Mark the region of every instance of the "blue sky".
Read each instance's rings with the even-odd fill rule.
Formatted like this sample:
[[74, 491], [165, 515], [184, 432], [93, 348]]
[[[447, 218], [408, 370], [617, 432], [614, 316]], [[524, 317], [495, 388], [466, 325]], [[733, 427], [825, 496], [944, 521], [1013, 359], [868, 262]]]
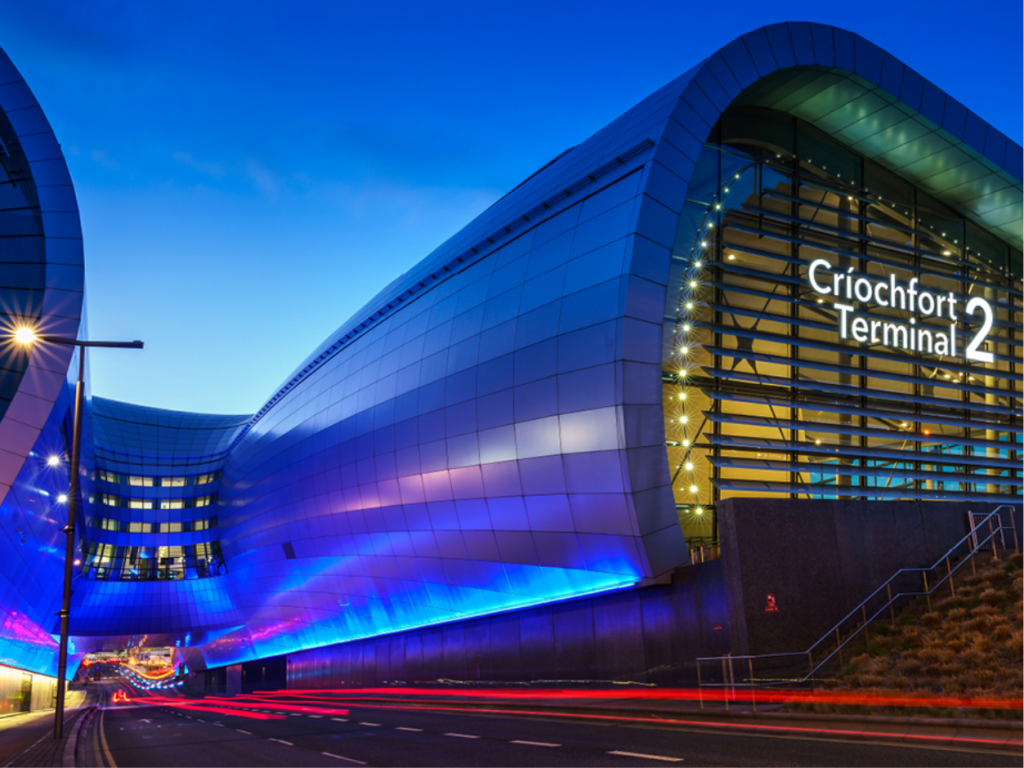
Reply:
[[1022, 3], [882, 2], [585, 2], [206, 2], [146, 3], [107, 0], [4, 2], [0, 16], [0, 42], [34, 91], [63, 146], [76, 187], [85, 237], [89, 331], [92, 338], [145, 339], [145, 351], [97, 351], [91, 359], [93, 393], [164, 408], [241, 414], [256, 411], [299, 362], [378, 290], [422, 258], [527, 175], [732, 39], [763, 24], [795, 19], [830, 23], [856, 31], [902, 59], [1014, 139], [1022, 142]]

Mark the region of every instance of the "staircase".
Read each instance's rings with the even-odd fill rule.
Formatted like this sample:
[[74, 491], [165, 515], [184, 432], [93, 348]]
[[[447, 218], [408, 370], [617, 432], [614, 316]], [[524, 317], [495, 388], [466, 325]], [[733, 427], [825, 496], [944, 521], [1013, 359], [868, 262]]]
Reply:
[[[868, 641], [866, 629], [884, 622], [895, 626], [897, 613], [930, 611], [934, 601], [956, 595], [956, 579], [975, 573], [979, 564], [994, 558], [998, 560], [1010, 552], [1020, 553], [1018, 534], [1013, 521], [1013, 506], [1003, 505], [987, 515], [970, 514], [972, 530], [928, 568], [900, 569], [808, 649], [801, 652], [736, 656], [703, 657], [697, 659], [698, 684], [700, 688], [750, 689], [773, 686], [810, 686], [835, 678], [852, 658], [862, 653]], [[1003, 526], [1000, 514], [1009, 510], [1010, 525]]]

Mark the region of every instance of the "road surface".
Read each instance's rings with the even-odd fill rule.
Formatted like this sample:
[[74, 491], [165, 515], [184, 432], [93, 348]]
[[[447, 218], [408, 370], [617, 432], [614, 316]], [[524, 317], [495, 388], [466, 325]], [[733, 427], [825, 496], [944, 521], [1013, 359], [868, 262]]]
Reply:
[[671, 726], [466, 711], [438, 711], [408, 709], [361, 701], [318, 703], [285, 697], [240, 700], [227, 709], [219, 696], [220, 711], [209, 711], [209, 700], [169, 699], [158, 705], [137, 702], [108, 704], [93, 718], [86, 741], [87, 765], [108, 768], [116, 766], [664, 766], [672, 765], [787, 766], [1020, 766], [1020, 758], [1013, 755], [810, 738], [714, 733]]

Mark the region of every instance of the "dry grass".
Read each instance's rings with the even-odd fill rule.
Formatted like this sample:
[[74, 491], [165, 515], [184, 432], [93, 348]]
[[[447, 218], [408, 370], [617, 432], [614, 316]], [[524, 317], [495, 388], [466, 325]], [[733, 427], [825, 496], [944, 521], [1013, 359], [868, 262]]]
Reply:
[[[956, 578], [956, 595], [938, 600], [933, 596], [931, 611], [911, 605], [899, 615], [896, 625], [880, 622], [868, 629], [855, 645], [860, 650], [832, 685], [839, 689], [896, 693], [940, 694], [1020, 700], [1024, 691], [1022, 660], [1024, 653], [1024, 631], [1022, 627], [1022, 555], [977, 564], [978, 573]], [[1021, 717], [1021, 711], [1001, 709], [984, 711], [964, 709], [939, 712], [932, 710], [902, 710], [902, 713], [935, 716]], [[879, 711], [894, 714], [891, 708]]]

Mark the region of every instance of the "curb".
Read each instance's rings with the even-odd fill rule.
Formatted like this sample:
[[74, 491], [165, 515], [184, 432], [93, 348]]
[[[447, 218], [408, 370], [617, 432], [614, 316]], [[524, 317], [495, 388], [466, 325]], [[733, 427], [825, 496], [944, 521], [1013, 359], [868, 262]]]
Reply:
[[83, 725], [90, 721], [97, 708], [97, 705], [92, 705], [80, 713], [76, 720], [71, 732], [66, 738], [62, 758], [62, 768], [75, 768], [76, 764], [75, 758], [79, 739], [82, 732]]

